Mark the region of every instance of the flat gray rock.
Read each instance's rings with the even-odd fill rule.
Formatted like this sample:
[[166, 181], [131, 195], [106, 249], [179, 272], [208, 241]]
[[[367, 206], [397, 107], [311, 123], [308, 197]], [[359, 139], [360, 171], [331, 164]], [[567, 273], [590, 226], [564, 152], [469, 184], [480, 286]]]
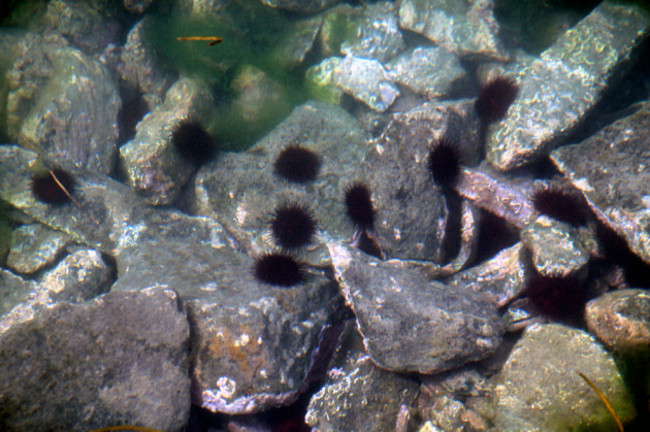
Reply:
[[360, 101], [364, 103], [372, 109], [378, 112], [384, 112], [389, 108], [400, 94], [399, 90], [382, 64], [376, 60], [361, 58], [352, 55], [348, 55], [334, 65], [332, 78], [336, 86]]
[[134, 424], [159, 430], [180, 431], [186, 422], [190, 412], [189, 345], [189, 327], [186, 316], [180, 309], [177, 295], [171, 290], [154, 289], [136, 293], [110, 293], [84, 304], [60, 303], [37, 313], [33, 320], [14, 327], [0, 336], [0, 409], [0, 423], [7, 432], [31, 430], [61, 430], [82, 432], [118, 424]]
[[24, 274], [29, 274], [34, 273], [47, 265], [54, 263], [56, 258], [62, 253], [64, 248], [72, 242], [69, 236], [59, 231], [52, 230], [41, 224], [29, 224], [21, 226], [15, 230], [12, 235], [10, 248], [7, 258], [6, 266], [10, 269], [17, 273]]
[[368, 353], [374, 362], [382, 368], [400, 372], [435, 373], [459, 367], [468, 362], [480, 360], [495, 352], [499, 346], [504, 330], [495, 305], [481, 294], [429, 280], [420, 273], [412, 270], [397, 268], [388, 264], [368, 259], [362, 253], [341, 245], [329, 244], [336, 278], [340, 285], [348, 304], [353, 310]]
[[576, 372], [581, 372], [606, 394], [609, 401], [623, 423], [635, 417], [635, 411], [632, 399], [624, 384], [613, 358], [595, 339], [586, 332], [557, 324], [534, 324], [526, 329], [522, 337], [517, 343], [502, 369], [495, 377], [495, 425], [498, 431], [509, 432], [529, 431], [534, 432], [570, 430], [609, 431], [616, 430], [615, 422], [596, 393]]
[[618, 5], [605, 0], [574, 27], [569, 30], [521, 72], [518, 96], [509, 109], [507, 117], [489, 128], [487, 138], [487, 160], [499, 170], [510, 170], [540, 159], [556, 147], [582, 122], [589, 111], [601, 98], [610, 80], [627, 65], [633, 50], [642, 42], [650, 27], [650, 17], [640, 9], [630, 5]]
[[635, 114], [621, 119], [603, 129], [591, 137], [579, 144], [564, 146], [554, 151], [550, 157], [556, 166], [585, 196], [590, 207], [600, 221], [606, 224], [624, 238], [632, 251], [644, 261], [650, 264], [650, 168], [650, 143], [647, 138], [650, 128], [650, 104], [644, 104]]

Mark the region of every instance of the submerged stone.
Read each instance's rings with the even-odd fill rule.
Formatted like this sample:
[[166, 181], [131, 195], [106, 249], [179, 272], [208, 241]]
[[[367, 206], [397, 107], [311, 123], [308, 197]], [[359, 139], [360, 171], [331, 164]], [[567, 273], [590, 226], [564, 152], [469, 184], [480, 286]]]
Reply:
[[333, 72], [333, 81], [337, 86], [357, 99], [363, 102], [375, 111], [382, 112], [386, 111], [400, 94], [398, 89], [382, 64], [375, 60], [369, 60], [348, 55], [335, 65]]
[[10, 269], [21, 274], [31, 274], [36, 272], [42, 268], [55, 262], [56, 259], [71, 242], [70, 237], [59, 231], [52, 230], [41, 224], [29, 224], [17, 228], [13, 233], [6, 265]]

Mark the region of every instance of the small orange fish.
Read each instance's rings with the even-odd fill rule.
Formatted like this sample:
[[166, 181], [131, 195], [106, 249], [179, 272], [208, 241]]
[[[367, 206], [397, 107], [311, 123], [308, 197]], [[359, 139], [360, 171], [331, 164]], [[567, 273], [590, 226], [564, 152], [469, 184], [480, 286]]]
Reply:
[[187, 36], [185, 37], [177, 37], [178, 42], [179, 41], [208, 41], [208, 46], [212, 46], [217, 44], [223, 41], [223, 38], [214, 36]]

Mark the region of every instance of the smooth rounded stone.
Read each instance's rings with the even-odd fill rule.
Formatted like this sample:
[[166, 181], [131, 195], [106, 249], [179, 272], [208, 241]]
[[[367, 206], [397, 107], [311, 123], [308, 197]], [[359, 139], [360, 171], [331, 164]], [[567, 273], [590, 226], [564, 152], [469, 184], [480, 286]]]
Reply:
[[329, 247], [335, 274], [347, 303], [353, 310], [368, 354], [379, 367], [398, 372], [414, 372], [431, 374], [459, 367], [466, 363], [480, 360], [494, 353], [501, 343], [504, 328], [495, 306], [481, 294], [431, 281], [418, 272], [393, 266], [386, 263], [370, 260], [361, 252], [342, 245], [331, 243]]
[[579, 144], [564, 146], [552, 152], [551, 159], [560, 172], [564, 174], [574, 186], [583, 192], [591, 209], [599, 219], [624, 238], [631, 250], [645, 262], [650, 263], [650, 184], [650, 143], [647, 139], [650, 129], [650, 104], [644, 103], [638, 111], [609, 125]]
[[162, 100], [169, 87], [173, 84], [175, 79], [173, 73], [161, 64], [155, 52], [146, 42], [144, 30], [150, 18], [146, 17], [137, 22], [129, 32], [121, 54], [121, 64], [117, 67], [122, 80], [135, 89], [146, 95], [154, 95], [158, 100]]
[[311, 397], [305, 418], [306, 423], [319, 432], [357, 431], [378, 432], [395, 430], [401, 406], [411, 406], [417, 395], [418, 385], [414, 379], [377, 368], [364, 352], [363, 343], [356, 329], [349, 326], [330, 369], [329, 376], [320, 390]]
[[586, 332], [557, 324], [535, 324], [528, 327], [514, 348], [502, 369], [495, 377], [494, 402], [496, 406], [495, 425], [498, 431], [509, 432], [529, 431], [533, 432], [571, 430], [608, 431], [616, 430], [616, 424], [597, 394], [576, 372], [581, 372], [604, 393], [623, 423], [635, 417], [635, 411], [632, 399], [626, 388], [612, 356], [591, 336]]
[[118, 90], [108, 71], [102, 64], [78, 50], [68, 47], [54, 50], [49, 57], [54, 69], [50, 78], [38, 93], [33, 106], [21, 125], [18, 140], [18, 144], [34, 149], [38, 149], [49, 156], [52, 160], [65, 165], [71, 165], [106, 174], [111, 171], [117, 150], [117, 142], [119, 134], [117, 119], [121, 104]]
[[650, 16], [635, 6], [616, 4], [604, 0], [590, 14], [569, 30], [535, 60], [526, 67], [520, 75], [518, 96], [509, 109], [507, 117], [488, 128], [486, 158], [496, 168], [503, 171], [514, 169], [543, 158], [550, 150], [562, 144], [564, 139], [569, 136], [598, 102], [607, 88], [608, 83], [622, 72], [630, 64], [629, 59], [636, 47], [642, 42], [650, 27]]
[[174, 148], [171, 141], [172, 129], [182, 120], [188, 118], [204, 119], [213, 102], [211, 90], [199, 80], [183, 77], [176, 82], [167, 92], [164, 103], [145, 116], [138, 124], [136, 137], [120, 148], [120, 162], [126, 174], [131, 187], [151, 205], [168, 205], [175, 201], [181, 193], [182, 188], [194, 171], [194, 166], [181, 158]]
[[[195, 179], [196, 213], [217, 219], [231, 232], [245, 250], [269, 250], [274, 246], [269, 226], [270, 217], [278, 205], [290, 200], [307, 205], [311, 210], [316, 221], [318, 230], [314, 246], [309, 246], [305, 251], [302, 258], [326, 266], [330, 259], [325, 249], [317, 246], [329, 237], [339, 239], [352, 239], [355, 226], [348, 220], [343, 202], [344, 192], [347, 186], [363, 175], [359, 164], [367, 150], [367, 136], [358, 123], [351, 115], [341, 108], [327, 103], [312, 101], [295, 108], [289, 116], [246, 152], [225, 154], [200, 169]], [[303, 184], [292, 183], [276, 174], [273, 163], [286, 145], [300, 145], [317, 154], [321, 162], [319, 174], [314, 181]]]
[[650, 351], [650, 292], [642, 289], [623, 289], [621, 290], [608, 292], [587, 303], [585, 313], [585, 320], [589, 331], [597, 337], [608, 349], [619, 352], [633, 351], [639, 349], [646, 352]]
[[370, 186], [376, 215], [375, 229], [385, 254], [391, 258], [434, 261], [438, 257], [443, 229], [437, 234], [445, 212], [443, 196], [436, 187], [428, 167], [428, 156], [434, 142], [442, 136], [456, 137], [460, 149], [468, 163], [478, 160], [480, 141], [476, 132], [478, 125], [473, 105], [469, 100], [451, 103], [427, 103], [406, 112], [393, 115], [383, 134], [375, 141], [361, 164], [362, 180]]
[[54, 263], [57, 258], [63, 252], [64, 248], [72, 243], [71, 238], [64, 233], [53, 230], [41, 224], [30, 224], [21, 226], [13, 231], [12, 240], [7, 258], [7, 267], [16, 273], [25, 274], [31, 274], [36, 272], [46, 266]]
[[38, 280], [36, 285], [30, 286], [29, 291], [19, 290], [20, 295], [9, 295], [5, 301], [6, 314], [0, 317], [0, 334], [13, 326], [31, 320], [39, 310], [61, 301], [82, 302], [89, 300], [108, 291], [112, 282], [113, 272], [97, 251], [88, 249], [79, 249], [64, 258], [56, 267], [46, 273]]
[[477, 55], [497, 60], [504, 61], [508, 59], [508, 55], [502, 46], [498, 37], [499, 27], [494, 15], [494, 2], [490, 0], [475, 1], [463, 0], [451, 2], [444, 0], [403, 0], [400, 4], [399, 15], [401, 27], [423, 35], [434, 42], [438, 46], [442, 47], [460, 56]]
[[405, 44], [399, 28], [396, 7], [393, 2], [384, 1], [364, 6], [362, 16], [356, 21], [356, 34], [346, 39], [341, 45], [340, 50], [341, 54], [354, 56], [358, 58], [373, 59], [383, 63], [387, 62], [405, 48]]
[[264, 4], [271, 7], [282, 9], [292, 12], [303, 14], [314, 13], [325, 9], [339, 2], [341, 0], [259, 0]]
[[484, 295], [496, 305], [500, 307], [504, 306], [513, 299], [520, 296], [526, 288], [526, 265], [521, 256], [525, 249], [523, 243], [519, 242], [514, 245], [501, 251], [497, 255], [481, 264], [467, 269], [454, 275], [446, 280], [446, 284], [473, 291]]
[[449, 94], [460, 81], [466, 79], [467, 73], [460, 63], [458, 56], [440, 47], [418, 47], [399, 56], [390, 61], [386, 66], [390, 76], [396, 82], [403, 85], [416, 93], [424, 96], [430, 100], [440, 99]]
[[541, 216], [521, 230], [521, 239], [525, 246], [531, 253], [532, 262], [536, 272], [543, 276], [554, 277], [565, 277], [575, 274], [584, 268], [589, 261], [590, 255], [588, 248], [582, 242], [578, 230], [568, 224], [560, 222], [546, 216]]
[[378, 61], [360, 58], [348, 55], [335, 65], [333, 72], [333, 80], [336, 85], [344, 91], [367, 105], [372, 109], [378, 112], [382, 112], [386, 111], [400, 94], [398, 89], [384, 67]]
[[180, 308], [177, 295], [170, 289], [152, 289], [141, 292], [126, 292], [110, 293], [84, 304], [59, 303], [37, 313], [33, 320], [14, 327], [0, 336], [0, 410], [0, 421], [5, 431], [46, 430], [87, 431], [117, 424], [132, 424], [160, 430], [180, 431], [187, 421], [190, 409], [190, 387], [188, 354], [189, 328], [187, 318]]

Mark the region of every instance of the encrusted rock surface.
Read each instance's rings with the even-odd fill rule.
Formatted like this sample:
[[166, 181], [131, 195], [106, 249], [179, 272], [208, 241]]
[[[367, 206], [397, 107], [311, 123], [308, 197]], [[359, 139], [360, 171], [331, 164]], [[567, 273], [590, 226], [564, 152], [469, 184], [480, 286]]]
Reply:
[[333, 71], [333, 81], [337, 86], [357, 99], [363, 102], [377, 112], [384, 112], [391, 106], [400, 93], [398, 89], [382, 64], [375, 60], [366, 59], [348, 55], [339, 62], [335, 64]]
[[634, 406], [612, 356], [588, 333], [557, 324], [534, 324], [526, 329], [522, 337], [517, 343], [502, 369], [495, 378], [495, 425], [497, 430], [505, 432], [567, 430], [611, 431], [617, 429], [614, 421], [598, 396], [576, 372], [581, 372], [597, 386], [607, 397], [620, 419], [624, 422], [634, 417]]
[[388, 264], [369, 259], [362, 253], [344, 246], [332, 243], [329, 247], [336, 278], [340, 285], [347, 303], [353, 310], [368, 353], [375, 363], [385, 369], [402, 372], [434, 373], [455, 368], [469, 362], [482, 359], [495, 352], [501, 341], [504, 329], [495, 306], [481, 294], [429, 280], [416, 271], [397, 268]]
[[55, 259], [60, 255], [65, 247], [71, 243], [71, 239], [65, 234], [59, 231], [52, 230], [41, 224], [29, 224], [18, 227], [13, 233], [11, 241], [12, 241], [6, 264], [8, 268], [17, 273], [24, 274], [29, 274], [34, 273], [47, 265], [54, 263]]
[[179, 431], [187, 420], [190, 408], [190, 387], [188, 353], [189, 327], [185, 314], [179, 310], [178, 298], [172, 290], [153, 289], [138, 293], [124, 292], [107, 294], [87, 303], [74, 305], [64, 301], [41, 311], [31, 321], [15, 326], [0, 336], [0, 368], [4, 371], [0, 377], [0, 423], [5, 431], [48, 430], [86, 431], [115, 424], [133, 424], [162, 430]]

